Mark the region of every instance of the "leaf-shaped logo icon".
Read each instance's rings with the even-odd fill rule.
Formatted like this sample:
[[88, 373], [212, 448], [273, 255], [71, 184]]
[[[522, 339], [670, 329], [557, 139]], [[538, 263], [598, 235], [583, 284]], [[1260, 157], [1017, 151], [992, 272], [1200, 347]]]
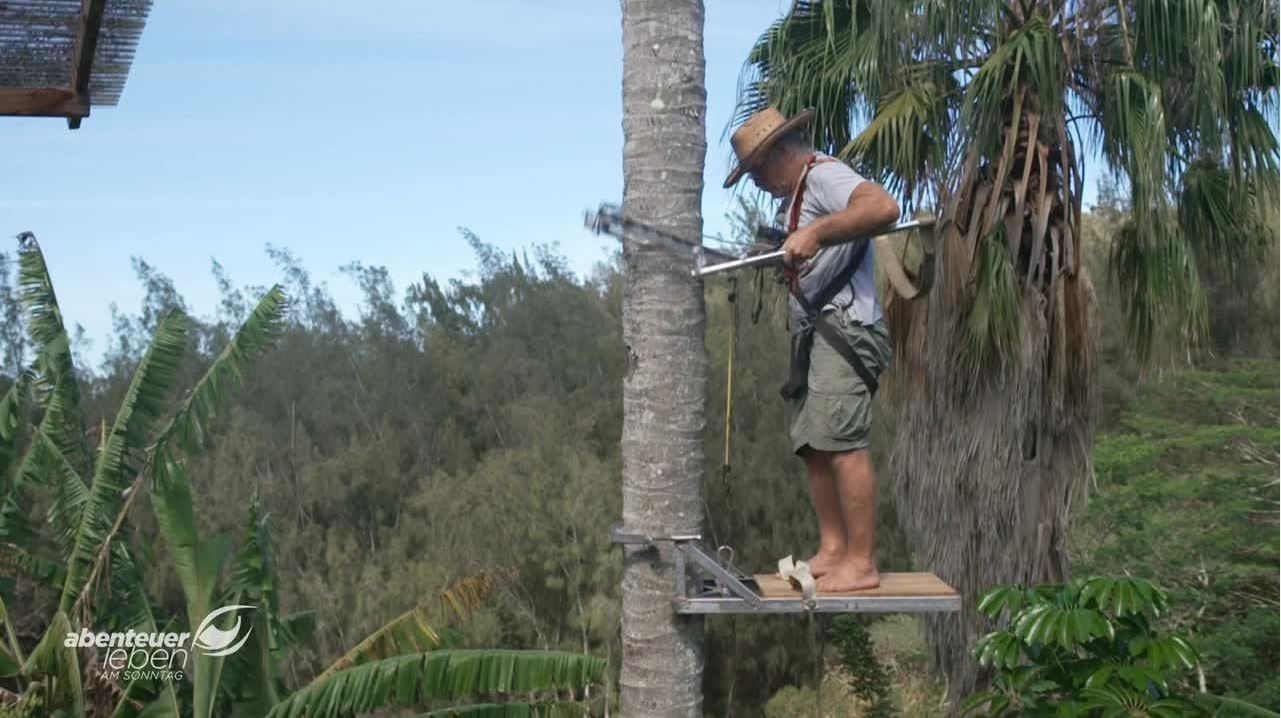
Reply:
[[235, 622], [229, 629], [222, 629], [214, 625], [214, 621], [224, 614], [241, 609], [254, 610], [254, 606], [242, 605], [231, 605], [214, 610], [207, 615], [195, 633], [194, 646], [208, 656], [224, 656], [233, 653], [241, 648], [247, 640], [252, 630], [252, 624], [245, 627], [242, 637], [242, 619], [237, 615]]

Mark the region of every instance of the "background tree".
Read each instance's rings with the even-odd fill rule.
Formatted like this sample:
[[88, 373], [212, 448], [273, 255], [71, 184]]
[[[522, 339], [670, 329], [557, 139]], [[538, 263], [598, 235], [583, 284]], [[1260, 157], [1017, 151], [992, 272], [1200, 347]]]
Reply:
[[[281, 617], [312, 614], [317, 628], [278, 659], [280, 697], [314, 681], [357, 644], [460, 577], [488, 570], [507, 577], [466, 622], [437, 631], [458, 633], [456, 645], [570, 651], [608, 660], [608, 678], [592, 689], [592, 706], [618, 704], [621, 549], [609, 546], [609, 527], [621, 513], [620, 444], [625, 353], [619, 350], [623, 277], [616, 260], [575, 278], [565, 258], [543, 246], [504, 253], [465, 233], [477, 255], [472, 273], [453, 281], [424, 276], [404, 290], [392, 286], [383, 267], [353, 263], [345, 273], [363, 298], [355, 311], [339, 313], [325, 283], [311, 280], [296, 254], [268, 247], [293, 301], [274, 348], [256, 359], [235, 397], [209, 426], [211, 441], [190, 459], [187, 475], [200, 509], [193, 514], [202, 537], [229, 535], [257, 547], [275, 577], [270, 593]], [[1257, 342], [1254, 327], [1277, 329], [1274, 266], [1259, 286], [1242, 286], [1220, 321], [1244, 342], [1214, 348], [1222, 357], [1199, 356], [1197, 371], [1156, 366], [1142, 371], [1125, 352], [1129, 343], [1114, 282], [1100, 283], [1100, 305], [1116, 319], [1102, 322], [1099, 389], [1109, 407], [1095, 439], [1093, 499], [1073, 519], [1072, 573], [1146, 576], [1169, 588], [1172, 608], [1164, 627], [1188, 635], [1205, 662], [1182, 690], [1206, 690], [1276, 708], [1277, 400], [1276, 341], [1254, 360], [1244, 358]], [[706, 284], [709, 397], [705, 535], [736, 548], [738, 565], [760, 570], [782, 551], [801, 551], [816, 540], [803, 473], [788, 450], [775, 389], [786, 368], [785, 292], [771, 288], [759, 324], [751, 320], [759, 288], [740, 280], [735, 303], [720, 279]], [[814, 708], [816, 638], [796, 616], [710, 618], [705, 633], [704, 713], [794, 716]], [[42, 637], [64, 582], [35, 579], [16, 564], [9, 528], [36, 530], [44, 559], [63, 555], [47, 518], [52, 486], [24, 482], [16, 493], [8, 473], [0, 472], [0, 593], [24, 653]], [[93, 432], [116, 413], [149, 338], [142, 317], [159, 317], [182, 300], [163, 291], [167, 278], [138, 262], [143, 307], [119, 307], [118, 333], [95, 347], [73, 339], [86, 426]], [[891, 697], [907, 718], [939, 715], [941, 685], [930, 679], [915, 617], [900, 615], [868, 625], [878, 655], [890, 673]], [[214, 265], [223, 300], [212, 317], [189, 317], [191, 343], [179, 385], [191, 386], [229, 341], [266, 287], [241, 287]], [[126, 526], [144, 562], [143, 580], [159, 623], [184, 614], [185, 595], [173, 572], [148, 498], [140, 496]], [[1129, 216], [1124, 206], [1105, 205], [1084, 216], [1089, 260], [1106, 277], [1106, 230]], [[888, 494], [882, 491], [878, 547], [885, 566], [906, 567], [910, 559]], [[823, 705], [860, 710], [829, 640]], [[727, 354], [737, 313], [731, 472], [722, 472]], [[255, 673], [224, 665], [218, 708], [253, 700], [262, 683], [234, 679]], [[872, 443], [879, 461], [887, 461], [893, 424], [883, 411]], [[27, 441], [19, 430], [16, 455], [0, 440], [0, 466], [16, 467]], [[6, 392], [29, 366], [0, 366], [0, 392]], [[0, 315], [24, 316], [10, 301], [0, 292]], [[245, 503], [257, 494], [261, 510], [247, 519]], [[21, 688], [0, 670], [0, 690]], [[1227, 297], [1233, 288], [1202, 282]], [[44, 561], [35, 568], [59, 570], [60, 562]], [[269, 550], [259, 528], [269, 522]]]
[[[355, 717], [392, 705], [440, 708], [429, 715], [582, 715], [588, 707], [579, 702], [605, 674], [607, 662], [587, 655], [554, 651], [454, 650], [459, 634], [435, 628], [442, 616], [468, 617], [494, 588], [487, 574], [464, 578], [440, 593], [440, 611], [424, 603], [381, 626], [298, 691], [289, 694], [280, 668], [291, 652], [316, 627], [312, 611], [282, 615], [266, 518], [253, 491], [243, 538], [234, 554], [226, 532], [202, 538], [188, 463], [210, 445], [228, 390], [244, 381], [251, 362], [272, 346], [283, 325], [288, 301], [280, 286], [267, 290], [241, 326], [224, 340], [207, 368], [177, 402], [170, 401], [196, 323], [175, 307], [183, 304], [170, 282], [139, 260], [134, 266], [149, 289], [146, 310], [170, 306], [164, 313], [144, 312], [156, 328], [133, 372], [109, 431], [104, 422], [97, 453], [80, 444], [79, 391], [61, 311], [39, 245], [27, 234], [19, 255], [22, 304], [36, 359], [0, 397], [0, 567], [5, 569], [0, 601], [0, 715], [27, 718], [39, 715], [96, 716], [310, 716]], [[196, 650], [161, 679], [128, 669], [112, 676], [93, 648], [66, 648], [62, 639], [81, 630], [193, 632], [215, 605], [244, 605], [254, 607], [240, 650], [224, 658]], [[169, 615], [148, 596], [146, 576], [158, 544], [163, 546], [186, 607]], [[43, 584], [52, 601], [5, 602], [15, 591], [14, 576]], [[137, 532], [131, 510], [144, 495], [154, 511], [155, 525]], [[40, 638], [32, 642], [16, 626], [6, 605], [14, 605]], [[92, 477], [88, 484], [75, 467], [81, 453], [92, 457]], [[41, 495], [49, 500], [44, 525], [34, 520]], [[58, 546], [54, 559], [45, 556], [45, 537]], [[372, 284], [384, 272], [362, 273]], [[139, 328], [131, 319], [117, 326]]]
[[[704, 345], [705, 312], [702, 283], [690, 278], [688, 257], [626, 241], [623, 329], [627, 365], [623, 383], [623, 524], [628, 530], [655, 535], [701, 532], [703, 521], [704, 442], [707, 360]], [[623, 43], [624, 215], [680, 236], [701, 237], [702, 172], [706, 152], [703, 35], [704, 10], [702, 0], [623, 0]], [[674, 576], [669, 548], [626, 547], [622, 591], [623, 664], [620, 687], [623, 713], [630, 716], [702, 716], [703, 620], [675, 615], [671, 604]]]
[[1258, 203], [1276, 192], [1277, 9], [1273, 3], [1232, 0], [987, 0], [948, 4], [921, 0], [802, 1], [765, 33], [751, 53], [740, 105], [743, 116], [771, 103], [789, 114], [809, 105], [819, 109], [812, 129], [818, 146], [860, 162], [865, 172], [897, 191], [907, 207], [933, 204], [943, 217], [936, 289], [924, 303], [888, 306], [898, 352], [892, 387], [899, 409], [892, 469], [900, 515], [923, 564], [963, 591], [968, 603], [961, 616], [931, 619], [935, 664], [948, 672], [954, 693], [968, 692], [977, 675], [967, 651], [982, 627], [972, 601], [992, 584], [1064, 580], [1068, 518], [1091, 472], [1096, 356], [1094, 289], [1083, 259], [1081, 204], [1087, 149], [1101, 152], [1106, 168], [1124, 180], [1130, 216], [1115, 238], [1109, 267], [1119, 281], [1132, 345], [1144, 357], [1159, 337], [1185, 342], [1205, 335], [1207, 311], [1198, 266], [1239, 269], [1256, 256], [1265, 232]]

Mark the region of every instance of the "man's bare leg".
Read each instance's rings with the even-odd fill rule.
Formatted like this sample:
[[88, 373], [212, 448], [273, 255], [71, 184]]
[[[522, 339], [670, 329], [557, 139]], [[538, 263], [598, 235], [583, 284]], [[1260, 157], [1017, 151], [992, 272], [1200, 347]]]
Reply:
[[807, 448], [803, 455], [806, 466], [813, 506], [818, 519], [820, 538], [818, 551], [808, 562], [811, 573], [816, 578], [827, 573], [845, 558], [847, 531], [842, 514], [831, 460], [834, 454]]
[[825, 576], [816, 583], [820, 592], [840, 592], [874, 587], [880, 584], [874, 558], [876, 509], [875, 500], [875, 479], [869, 450], [859, 450], [828, 454], [845, 530], [845, 556], [839, 563], [830, 566]]

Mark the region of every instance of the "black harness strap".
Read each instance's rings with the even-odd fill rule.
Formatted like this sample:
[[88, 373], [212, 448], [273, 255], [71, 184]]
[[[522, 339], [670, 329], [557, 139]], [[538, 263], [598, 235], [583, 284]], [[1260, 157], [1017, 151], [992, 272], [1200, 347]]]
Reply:
[[815, 329], [853, 368], [865, 384], [870, 394], [874, 395], [879, 387], [878, 379], [867, 367], [853, 348], [846, 342], [842, 336], [826, 324], [816, 323]]
[[[789, 379], [780, 392], [785, 399], [794, 398], [806, 389], [812, 349], [816, 331], [850, 364], [865, 384], [870, 394], [874, 394], [878, 386], [877, 378], [839, 334], [820, 322], [822, 309], [847, 285], [863, 261], [871, 241], [865, 238], [857, 247], [853, 260], [837, 274], [829, 284], [821, 289], [811, 304], [800, 289], [799, 275], [794, 271], [788, 273], [791, 281], [791, 293], [797, 300], [805, 314], [804, 325], [792, 337]], [[817, 153], [810, 156], [792, 194], [787, 232], [792, 233], [798, 228], [808, 172], [815, 164], [839, 161], [829, 157], [821, 159]]]
[[862, 263], [871, 241], [862, 239], [853, 259], [816, 297], [814, 302], [809, 302], [799, 290], [799, 284], [794, 284], [792, 293], [806, 314], [805, 324], [792, 337], [789, 381], [780, 391], [784, 398], [792, 399], [806, 389], [812, 349], [816, 332], [822, 336], [853, 368], [865, 384], [870, 394], [874, 394], [878, 387], [878, 380], [853, 349], [838, 333], [820, 322], [820, 312], [846, 285]]

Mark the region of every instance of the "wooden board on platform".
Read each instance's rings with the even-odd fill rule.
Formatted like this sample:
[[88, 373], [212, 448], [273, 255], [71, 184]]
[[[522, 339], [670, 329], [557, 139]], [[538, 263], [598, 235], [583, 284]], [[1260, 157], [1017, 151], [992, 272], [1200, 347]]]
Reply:
[[[820, 592], [817, 597], [905, 597], [958, 596], [957, 592], [932, 573], [882, 573], [880, 586], [875, 588], [844, 592]], [[764, 598], [801, 598], [801, 592], [792, 587], [788, 581], [776, 575], [762, 575], [753, 576]]]
[[952, 588], [931, 573], [883, 573], [878, 588], [840, 593], [820, 593], [811, 600], [804, 600], [802, 594], [777, 575], [756, 575], [748, 583], [755, 596], [750, 599], [725, 593], [719, 594], [712, 592], [674, 600], [674, 607], [679, 614], [751, 614], [774, 613], [935, 613], [960, 611], [963, 605], [962, 597]]

